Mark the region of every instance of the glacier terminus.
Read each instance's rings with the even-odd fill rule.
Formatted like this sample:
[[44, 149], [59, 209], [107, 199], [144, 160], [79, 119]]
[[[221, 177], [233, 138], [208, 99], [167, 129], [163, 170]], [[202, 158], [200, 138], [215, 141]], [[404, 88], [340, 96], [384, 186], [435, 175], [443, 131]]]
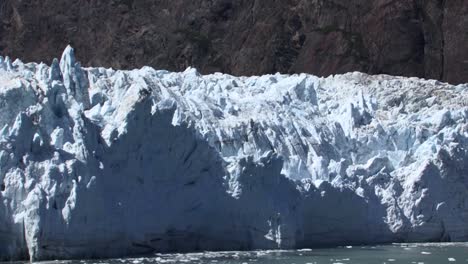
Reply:
[[67, 46], [60, 60], [54, 60], [51, 65], [13, 61], [7, 57], [0, 60], [0, 258], [37, 260], [106, 257], [173, 251], [279, 249], [340, 245], [404, 242], [468, 241], [468, 84], [452, 85], [432, 80], [352, 73], [321, 78], [305, 74], [238, 77], [222, 74], [201, 75], [193, 68], [177, 73], [145, 67], [126, 71], [101, 68], [84, 68], [76, 61], [73, 49]]

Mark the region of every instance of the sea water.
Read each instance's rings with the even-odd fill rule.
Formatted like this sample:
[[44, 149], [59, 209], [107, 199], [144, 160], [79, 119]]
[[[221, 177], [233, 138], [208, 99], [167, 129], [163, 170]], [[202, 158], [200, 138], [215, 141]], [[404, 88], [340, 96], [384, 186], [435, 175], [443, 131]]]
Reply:
[[468, 263], [468, 243], [437, 243], [435, 244], [397, 244], [377, 246], [354, 246], [320, 249], [278, 250], [256, 251], [214, 252], [209, 252], [170, 254], [155, 254], [150, 256], [134, 258], [125, 258], [102, 260], [81, 260], [44, 262], [42, 263], [67, 264], [114, 264], [177, 263], [202, 264], [246, 264], [250, 263], [263, 264], [380, 264], [401, 264], [399, 263], [420, 264]]

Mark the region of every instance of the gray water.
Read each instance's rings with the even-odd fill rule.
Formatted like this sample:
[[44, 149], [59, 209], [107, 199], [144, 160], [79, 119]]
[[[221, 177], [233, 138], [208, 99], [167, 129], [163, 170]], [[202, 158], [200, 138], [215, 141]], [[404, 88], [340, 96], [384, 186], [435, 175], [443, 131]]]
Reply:
[[46, 263], [63, 264], [140, 264], [150, 263], [157, 264], [161, 263], [216, 264], [245, 264], [249, 263], [264, 264], [342, 264], [372, 264], [377, 263], [398, 264], [402, 263], [421, 264], [468, 263], [468, 243], [438, 243], [436, 244], [398, 244], [379, 246], [365, 246], [343, 247], [324, 249], [308, 249], [288, 251], [258, 251], [236, 252], [211, 252], [180, 254], [156, 254], [152, 256], [140, 258], [131, 258], [104, 260], [55, 261]]

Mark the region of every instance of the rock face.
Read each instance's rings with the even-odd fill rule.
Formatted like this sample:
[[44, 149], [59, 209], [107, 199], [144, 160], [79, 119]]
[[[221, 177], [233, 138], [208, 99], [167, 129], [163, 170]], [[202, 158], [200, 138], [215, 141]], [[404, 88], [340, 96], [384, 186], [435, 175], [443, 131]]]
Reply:
[[268, 248], [295, 248], [343, 244], [425, 241], [466, 241], [468, 237], [468, 85], [456, 86], [413, 78], [374, 76], [356, 73], [320, 78], [310, 75], [267, 75], [259, 77], [236, 77], [221, 74], [203, 75], [190, 68], [181, 73], [155, 70], [149, 67], [130, 71], [118, 71], [102, 68], [81, 68], [75, 59], [73, 49], [68, 46], [60, 61], [54, 60], [50, 66], [0, 58], [0, 257], [4, 259], [41, 259], [107, 257], [156, 251], [233, 250]]
[[310, 73], [321, 76], [352, 71], [358, 71], [374, 74], [384, 73], [393, 75], [414, 76], [446, 81], [454, 84], [468, 82], [468, 2], [464, 0], [290, 0], [240, 0], [236, 1], [218, 0], [211, 1], [199, 0], [188, 1], [184, 0], [74, 0], [58, 1], [52, 0], [34, 1], [6, 0], [1, 4], [0, 53], [32, 61], [43, 61], [48, 63], [70, 42], [79, 52], [79, 59], [86, 65], [98, 65], [117, 68], [132, 68], [146, 65], [179, 72], [190, 66], [196, 67], [203, 73], [222, 72], [237, 75], [256, 75], [279, 72], [286, 73]]

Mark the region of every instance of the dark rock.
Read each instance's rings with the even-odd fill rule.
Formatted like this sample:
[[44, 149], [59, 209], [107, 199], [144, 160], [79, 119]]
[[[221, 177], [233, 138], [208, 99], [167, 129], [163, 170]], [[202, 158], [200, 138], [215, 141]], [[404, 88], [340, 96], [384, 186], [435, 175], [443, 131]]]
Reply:
[[454, 83], [468, 82], [468, 2], [464, 0], [241, 0], [234, 1], [224, 0], [73, 0], [44, 0], [38, 1], [4, 0], [0, 8], [0, 53], [30, 61], [44, 61], [50, 63], [53, 58], [58, 56], [68, 43], [77, 49], [78, 59], [87, 65], [121, 68], [131, 68], [145, 65], [177, 71], [183, 70], [190, 65], [196, 67], [203, 73], [218, 71], [239, 75], [248, 75], [281, 72], [285, 73], [304, 72], [323, 75], [353, 71], [422, 77], [442, 80]]

